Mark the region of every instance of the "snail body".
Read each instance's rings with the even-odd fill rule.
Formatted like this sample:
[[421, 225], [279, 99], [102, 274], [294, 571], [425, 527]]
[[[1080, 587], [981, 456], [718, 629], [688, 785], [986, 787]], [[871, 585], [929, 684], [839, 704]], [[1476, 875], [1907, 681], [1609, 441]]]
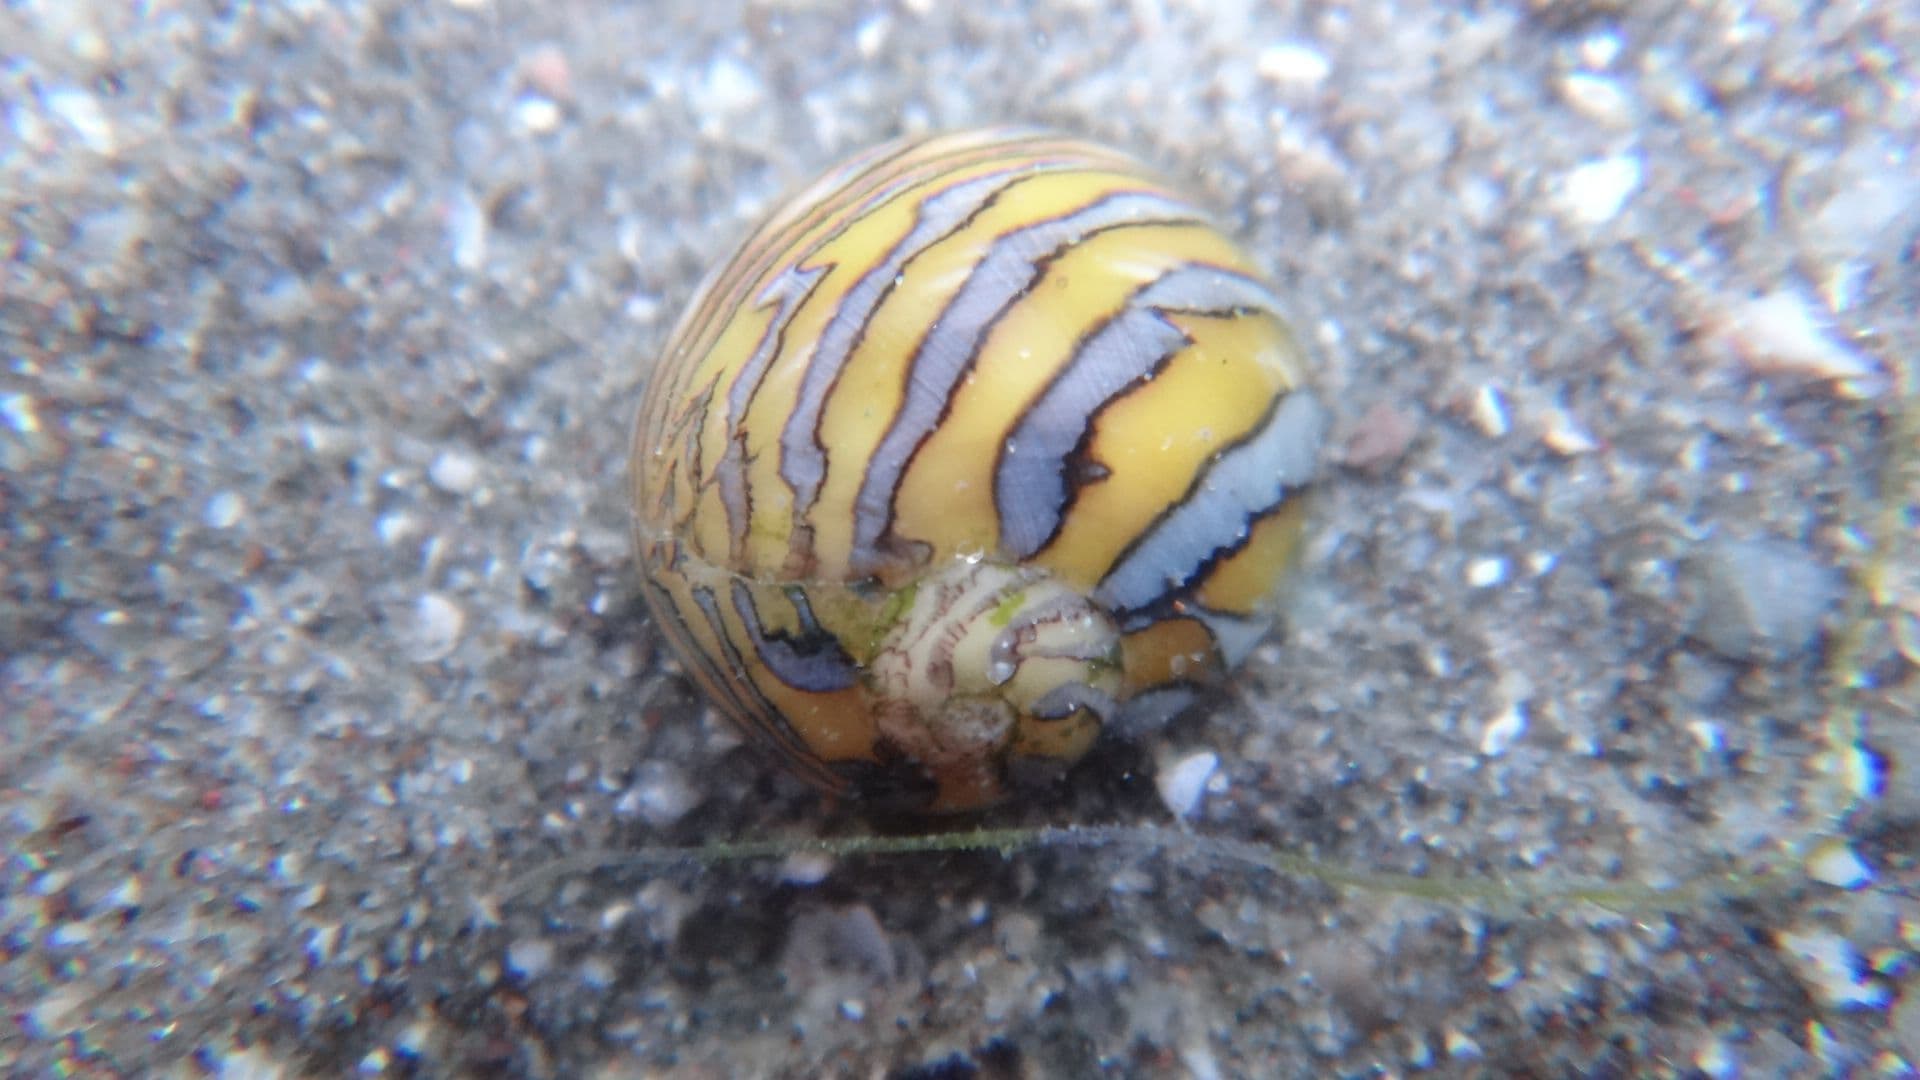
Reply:
[[885, 144], [839, 165], [780, 206], [702, 286], [672, 334], [640, 405], [630, 464], [635, 538], [648, 605], [679, 658], [723, 712], [802, 777], [822, 789], [935, 812], [988, 806], [1024, 782], [1053, 776], [1084, 754], [1105, 726], [1174, 711], [1234, 666], [1273, 625], [1276, 590], [1294, 562], [1325, 415], [1304, 383], [1304, 360], [1256, 266], [1195, 207], [1126, 155], [1040, 130], [991, 129]]

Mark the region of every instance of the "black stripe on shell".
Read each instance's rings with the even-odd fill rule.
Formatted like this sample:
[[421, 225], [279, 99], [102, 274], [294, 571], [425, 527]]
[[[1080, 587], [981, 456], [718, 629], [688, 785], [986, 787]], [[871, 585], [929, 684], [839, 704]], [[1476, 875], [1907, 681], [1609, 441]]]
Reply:
[[722, 613], [711, 589], [703, 586], [689, 586], [695, 603], [707, 620], [722, 651], [726, 667], [719, 679], [720, 685], [738, 687], [736, 710], [729, 714], [743, 725], [749, 725], [762, 736], [762, 742], [777, 753], [788, 766], [814, 783], [832, 790], [841, 787], [837, 776], [813, 754], [805, 742], [788, 725], [778, 707], [763, 695], [750, 676], [750, 667], [728, 634]]
[[743, 582], [734, 581], [731, 590], [734, 609], [746, 629], [755, 652], [768, 670], [787, 685], [803, 692], [825, 693], [846, 689], [859, 683], [859, 667], [844, 650], [839, 640], [817, 623], [803, 590], [796, 587], [783, 591], [799, 620], [801, 632], [767, 631], [761, 622], [752, 592]]

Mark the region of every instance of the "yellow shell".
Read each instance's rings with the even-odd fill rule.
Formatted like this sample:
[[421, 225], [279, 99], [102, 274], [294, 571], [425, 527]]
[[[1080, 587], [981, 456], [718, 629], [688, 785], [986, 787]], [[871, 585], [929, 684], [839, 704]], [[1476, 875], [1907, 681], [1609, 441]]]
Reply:
[[732, 721], [821, 789], [937, 812], [981, 807], [1073, 763], [1107, 726], [1164, 718], [1238, 662], [1271, 627], [1275, 592], [1294, 560], [1325, 415], [1303, 383], [1305, 362], [1258, 267], [1199, 210], [1128, 156], [1042, 130], [988, 129], [885, 144], [839, 165], [780, 206], [704, 284], [673, 332], [640, 406], [631, 461], [635, 536], [649, 608], [688, 670]]

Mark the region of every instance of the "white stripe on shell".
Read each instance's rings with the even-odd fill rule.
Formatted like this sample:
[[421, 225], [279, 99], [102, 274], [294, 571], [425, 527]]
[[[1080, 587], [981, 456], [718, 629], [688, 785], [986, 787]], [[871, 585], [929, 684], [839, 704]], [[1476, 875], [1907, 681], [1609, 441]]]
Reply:
[[1187, 587], [1208, 561], [1242, 543], [1256, 518], [1272, 510], [1312, 479], [1327, 424], [1326, 412], [1309, 390], [1294, 390], [1280, 402], [1265, 425], [1251, 437], [1224, 452], [1207, 467], [1190, 497], [1161, 516], [1106, 574], [1093, 596], [1110, 610], [1123, 614], [1147, 608], [1168, 594]]
[[1033, 288], [1049, 263], [1093, 232], [1124, 225], [1199, 222], [1193, 209], [1176, 200], [1150, 192], [1122, 191], [1065, 215], [1026, 226], [998, 237], [942, 312], [918, 348], [907, 370], [910, 382], [902, 405], [874, 454], [855, 504], [855, 572], [874, 572], [879, 566], [861, 566], [861, 557], [878, 564], [876, 546], [889, 522], [892, 503], [914, 452], [939, 424], [946, 408], [1000, 317]]
[[1190, 265], [1173, 270], [1136, 292], [1119, 314], [1091, 333], [1021, 420], [1006, 444], [994, 482], [1004, 555], [1020, 561], [1031, 557], [1057, 532], [1068, 503], [1068, 479], [1064, 473], [1065, 461], [1104, 406], [1149, 375], [1189, 342], [1185, 332], [1163, 315], [1168, 312], [1257, 310], [1277, 314], [1277, 303], [1270, 290], [1253, 278], [1216, 267]]
[[793, 491], [795, 519], [805, 515], [815, 502], [823, 482], [826, 465], [824, 448], [817, 442], [817, 430], [827, 398], [872, 317], [909, 261], [933, 242], [962, 225], [1029, 163], [1017, 162], [943, 190], [917, 204], [915, 223], [878, 263], [870, 267], [844, 295], [816, 343], [792, 409], [782, 432], [780, 474]]

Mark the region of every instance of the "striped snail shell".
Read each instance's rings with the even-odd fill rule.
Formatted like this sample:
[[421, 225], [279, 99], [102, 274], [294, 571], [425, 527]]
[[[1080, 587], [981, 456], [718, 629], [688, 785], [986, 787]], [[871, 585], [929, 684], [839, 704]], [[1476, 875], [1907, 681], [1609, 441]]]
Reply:
[[979, 808], [1073, 763], [1107, 726], [1169, 715], [1239, 662], [1275, 621], [1275, 592], [1294, 561], [1325, 417], [1303, 382], [1305, 361], [1255, 263], [1191, 204], [1127, 155], [1039, 130], [988, 129], [885, 144], [837, 166], [778, 208], [703, 285], [673, 332], [640, 406], [630, 465], [635, 535], [648, 606], [686, 668], [726, 715], [802, 777], [822, 789], [933, 812]]

